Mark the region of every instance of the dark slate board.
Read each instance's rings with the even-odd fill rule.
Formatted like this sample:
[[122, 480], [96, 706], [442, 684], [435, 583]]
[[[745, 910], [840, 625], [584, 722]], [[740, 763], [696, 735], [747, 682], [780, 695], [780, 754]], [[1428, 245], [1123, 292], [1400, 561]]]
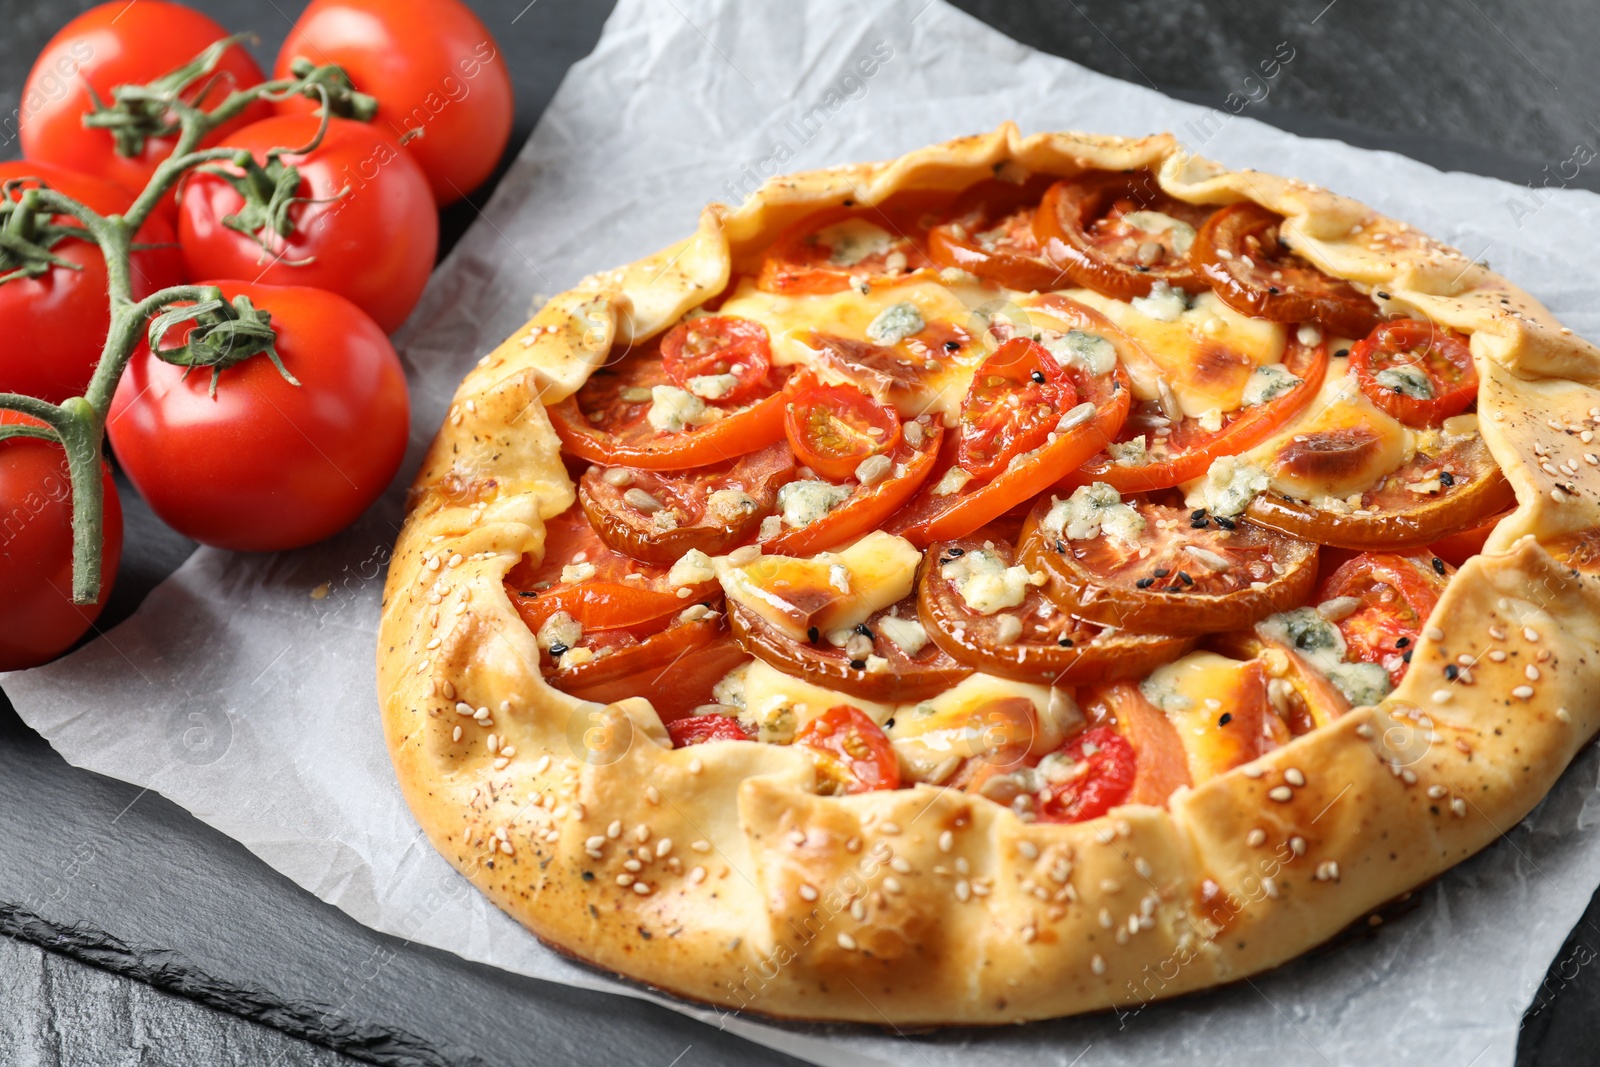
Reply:
[[[0, 930], [14, 939], [0, 944], [0, 1063], [120, 1062], [133, 1052], [144, 1063], [334, 1064], [360, 1060], [389, 1064], [639, 1063], [669, 1065], [795, 1062], [657, 1007], [521, 978], [372, 932], [295, 887], [231, 841], [156, 794], [70, 767], [19, 720], [0, 693]], [[1580, 0], [1451, 4], [1341, 0], [1284, 6], [1264, 0], [1081, 0], [961, 0], [960, 6], [1013, 36], [1114, 76], [1151, 84], [1181, 98], [1220, 107], [1279, 41], [1293, 42], [1297, 58], [1250, 115], [1298, 133], [1402, 152], [1437, 166], [1538, 184], [1579, 142], [1593, 146], [1600, 132], [1584, 118], [1600, 109], [1600, 85], [1590, 77], [1600, 12]], [[570, 63], [590, 51], [610, 4], [556, 0], [473, 0], [512, 64], [519, 98], [515, 146], [525, 138]], [[1600, 995], [1593, 962], [1600, 942], [1599, 896], [1564, 947], [1524, 1020], [1520, 1064], [1593, 1063], [1591, 1025]], [[159, 523], [124, 485], [129, 545], [106, 624], [124, 617], [193, 547]], [[69, 4], [0, 0], [0, 113], [13, 114], [28, 62], [54, 29], [89, 0]], [[302, 3], [192, 0], [230, 27], [256, 29], [267, 63]], [[477, 208], [468, 202], [445, 213], [447, 246], [472, 222]], [[0, 159], [16, 154], [14, 122], [0, 123]], [[1585, 171], [1571, 185], [1600, 190], [1600, 175]]]

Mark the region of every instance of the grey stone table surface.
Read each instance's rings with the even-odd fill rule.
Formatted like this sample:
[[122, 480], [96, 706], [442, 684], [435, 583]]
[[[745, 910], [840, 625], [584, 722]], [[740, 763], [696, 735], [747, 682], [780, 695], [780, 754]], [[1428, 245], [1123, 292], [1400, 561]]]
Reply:
[[[776, 1064], [793, 1062], [660, 1008], [521, 979], [371, 932], [305, 894], [228, 840], [156, 795], [70, 767], [23, 725], [0, 692], [0, 933], [0, 1064], [519, 1064], [523, 1063]], [[1579, 146], [1600, 146], [1600, 81], [1593, 77], [1600, 32], [1600, 7], [1587, 0], [960, 0], [957, 5], [1021, 40], [1105, 73], [1223, 108], [1230, 93], [1259, 97], [1248, 79], [1256, 59], [1288, 40], [1297, 57], [1248, 114], [1299, 132], [1399, 151], [1434, 164], [1536, 184], [1551, 182], [1600, 189], [1595, 172], [1562, 178], [1560, 164]], [[515, 72], [518, 114], [511, 152], [521, 145], [569, 64], [591, 49], [610, 4], [564, 0], [472, 0]], [[1523, 1024], [1519, 1063], [1593, 1064], [1592, 1024], [1600, 999], [1600, 979], [1587, 964], [1600, 956], [1599, 899], [1563, 947]], [[90, 0], [0, 0], [0, 159], [16, 155], [15, 116], [25, 72], [44, 40]], [[192, 547], [153, 517], [124, 485], [129, 527], [123, 573], [106, 622], [122, 618]], [[304, 0], [190, 0], [234, 30], [254, 30], [265, 66]], [[445, 215], [447, 243], [469, 226], [487, 189]]]

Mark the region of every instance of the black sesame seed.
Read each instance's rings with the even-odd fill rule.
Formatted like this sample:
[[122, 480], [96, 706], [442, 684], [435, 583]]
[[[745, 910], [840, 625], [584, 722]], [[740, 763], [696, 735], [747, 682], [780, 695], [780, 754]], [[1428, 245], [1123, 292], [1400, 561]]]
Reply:
[[966, 550], [959, 548], [951, 548], [947, 551], [952, 558], [957, 558], [963, 556]]
[[1441, 484], [1447, 487], [1452, 487], [1455, 483], [1455, 477], [1448, 471], [1441, 471], [1439, 477]]
[[1151, 269], [1145, 265], [1135, 265], [1134, 269], [1138, 272], [1142, 273], [1147, 272]]
[[960, 342], [952, 339], [944, 342], [944, 347], [947, 352], [954, 352], [959, 350], [961, 346]]
[[1390, 294], [1381, 290], [1375, 290], [1375, 294], [1379, 299], [1386, 300], [1391, 299]]
[[808, 629], [807, 633], [809, 641], [813, 643], [817, 642], [819, 638], [819, 631], [817, 627], [813, 626]]
[[1166, 568], [1158, 568], [1152, 572], [1155, 578], [1165, 578], [1170, 574], [1170, 570]]
[[1066, 637], [1061, 637], [1058, 642], [1059, 645], [1064, 648], [1070, 648], [1074, 647], [1074, 643], [1073, 639]]
[[853, 659], [848, 662], [852, 670], [864, 670], [866, 665], [864, 660]]
[[1412, 650], [1407, 649], [1403, 654], [1402, 657], [1403, 662], [1409, 664], [1412, 659]]
[[853, 199], [847, 198], [842, 201], [842, 206], [847, 207], [851, 207], [855, 205]]
[[1444, 673], [1448, 680], [1455, 681], [1459, 675], [1459, 668], [1454, 664], [1450, 664], [1445, 667]]
[[1437, 557], [1433, 557], [1432, 562], [1433, 568], [1437, 574], [1443, 576], [1446, 572], [1446, 566], [1443, 560]]
[[1178, 574], [1179, 579], [1186, 585], [1192, 586], [1195, 582], [1187, 572], [1180, 570]]
[[1191, 511], [1191, 520], [1202, 519], [1207, 516], [1207, 510], [1203, 508]]
[[1045, 376], [1041, 370], [1034, 369], [1030, 374], [1031, 380], [1036, 384], [1043, 384], [1046, 380]]
[[887, 730], [893, 728], [895, 723], [894, 717], [890, 717], [883, 725], [883, 729]]
[[874, 638], [874, 633], [868, 625], [864, 623], [857, 623], [854, 629], [856, 634], [870, 638]]
[[1281, 291], [1278, 287], [1274, 286], [1269, 286], [1268, 289], [1269, 294], [1274, 295], [1279, 295]]
[[1058, 554], [1065, 554], [1066, 550], [1064, 543], [1060, 538], [1055, 541], [1055, 548]]
[[1396, 640], [1396, 647], [1402, 649], [1409, 645], [1411, 640], [1409, 637], [1402, 636]]
[[1226, 726], [1231, 722], [1233, 717], [1231, 713], [1225, 712], [1218, 718], [1218, 726]]
[[1215, 516], [1214, 518], [1219, 527], [1229, 530], [1234, 530], [1236, 527], [1236, 523], [1234, 520], [1220, 516]]
[[556, 643], [550, 646], [549, 651], [552, 657], [559, 657], [566, 653], [569, 649], [565, 644], [560, 643]]
[[1208, 520], [1204, 518], [1191, 520], [1191, 529], [1206, 529], [1208, 526]]
[[585, 881], [593, 881], [595, 876], [592, 871], [582, 871], [581, 878]]
[[1146, 577], [1136, 580], [1136, 587], [1140, 589], [1146, 589], [1153, 585], [1155, 579], [1151, 577]]
[[1349, 349], [1345, 348], [1341, 348], [1336, 351], [1335, 356], [1338, 358], [1342, 358], [1347, 357], [1349, 353]]

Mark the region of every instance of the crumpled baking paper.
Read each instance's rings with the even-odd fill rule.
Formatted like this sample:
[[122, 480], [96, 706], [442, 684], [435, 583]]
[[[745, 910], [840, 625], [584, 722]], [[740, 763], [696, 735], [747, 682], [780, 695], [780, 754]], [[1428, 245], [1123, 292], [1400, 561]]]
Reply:
[[[771, 174], [897, 154], [1014, 119], [1026, 130], [1079, 129], [1131, 135], [1166, 130], [1223, 163], [1297, 176], [1355, 196], [1491, 264], [1530, 290], [1579, 333], [1600, 340], [1600, 198], [1584, 191], [1525, 188], [1274, 130], [1248, 118], [1249, 101], [1293, 69], [1299, 41], [1266, 46], [1254, 69], [1239, 71], [1238, 113], [1188, 105], [1027, 48], [936, 0], [868, 6], [846, 0], [739, 3], [734, 0], [622, 0], [593, 55], [575, 65], [491, 204], [437, 274], [399, 341], [411, 377], [415, 414], [409, 475], [465, 370], [528, 317], [530, 307], [592, 271], [628, 262], [690, 233], [706, 200], [737, 201]], [[21, 715], [73, 764], [157, 790], [245, 845], [287, 877], [371, 927], [536, 978], [638, 996], [653, 995], [561, 960], [475, 892], [422, 838], [395, 785], [379, 724], [373, 661], [382, 577], [402, 512], [400, 484], [354, 528], [314, 549], [265, 557], [200, 549], [124, 624], [66, 660], [3, 680]], [[822, 1064], [1112, 1065], [1195, 1060], [1246, 1065], [1284, 1062], [1510, 1064], [1523, 1012], [1600, 880], [1600, 756], [1588, 749], [1531, 816], [1492, 847], [1419, 892], [1412, 911], [1277, 970], [1230, 987], [1133, 1010], [1024, 1026], [905, 1035], [867, 1028], [776, 1025], [657, 998], [676, 1009]]]

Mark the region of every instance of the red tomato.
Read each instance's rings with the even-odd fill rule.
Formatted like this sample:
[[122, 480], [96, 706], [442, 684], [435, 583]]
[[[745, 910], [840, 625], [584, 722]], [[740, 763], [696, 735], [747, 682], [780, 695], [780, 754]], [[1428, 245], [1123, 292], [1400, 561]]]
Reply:
[[1453, 570], [1441, 559], [1424, 555], [1411, 556], [1383, 553], [1365, 553], [1346, 562], [1324, 581], [1318, 595], [1319, 602], [1350, 596], [1359, 602], [1356, 609], [1336, 623], [1346, 642], [1348, 659], [1382, 665], [1397, 686], [1404, 675], [1411, 656], [1410, 650], [1437, 603]]
[[[160, 0], [113, 0], [90, 9], [67, 24], [47, 44], [29, 73], [17, 118], [24, 157], [58, 164], [114, 181], [130, 189], [143, 189], [155, 167], [172, 153], [176, 136], [150, 137], [136, 157], [119, 154], [110, 130], [84, 128], [82, 116], [92, 110], [94, 94], [109, 105], [114, 86], [147, 83], [190, 62], [211, 44], [227, 36], [225, 28], [189, 7]], [[204, 106], [215, 106], [230, 92], [260, 84], [264, 75], [243, 46], [235, 44], [224, 53], [213, 76], [201, 78], [186, 100]], [[233, 130], [271, 114], [270, 106], [259, 101], [209, 136], [203, 145], [215, 144]]]
[[[52, 247], [52, 253], [82, 269], [53, 266], [35, 278], [15, 278], [0, 285], [0, 376], [0, 392], [17, 392], [57, 403], [84, 391], [99, 360], [110, 322], [105, 262], [98, 246], [88, 239], [68, 238]], [[131, 205], [134, 196], [121, 186], [48, 163], [15, 161], [0, 164], [0, 184], [34, 177], [25, 187], [37, 187], [41, 182], [103, 215], [122, 213]], [[131, 295], [135, 301], [182, 280], [183, 268], [169, 224], [159, 217], [152, 217], [137, 235], [138, 242], [170, 246], [132, 253]], [[24, 185], [8, 188], [9, 199], [19, 200]], [[60, 215], [55, 221], [65, 224], [74, 220]]]
[[667, 724], [667, 729], [675, 749], [712, 741], [730, 740], [735, 741], [747, 741], [752, 740], [736, 719], [722, 714], [712, 713], [679, 719]]
[[900, 441], [902, 430], [898, 412], [855, 387], [823, 384], [807, 373], [792, 378], [785, 395], [785, 431], [798, 460], [826, 478], [841, 480], [852, 478], [861, 462], [874, 455], [891, 455]]
[[[265, 226], [254, 234], [241, 233], [223, 222], [245, 207], [245, 198], [224, 177], [195, 171], [184, 180], [179, 211], [179, 235], [189, 274], [194, 277], [233, 278], [273, 285], [309, 286], [334, 292], [354, 302], [390, 334], [400, 326], [419, 299], [433, 265], [438, 245], [438, 214], [425, 175], [391, 138], [361, 122], [332, 118], [322, 143], [308, 155], [284, 154], [282, 161], [297, 168], [302, 178], [295, 196], [304, 199], [287, 209], [293, 232], [283, 237]], [[245, 149], [261, 164], [271, 148], [309, 144], [320, 124], [313, 116], [278, 116], [248, 126], [227, 138], [222, 147]]]
[[978, 367], [962, 404], [958, 446], [958, 465], [975, 479], [988, 479], [1002, 471], [1019, 455], [1044, 444], [1061, 416], [1079, 402], [1076, 389], [1055, 358], [1040, 344], [1024, 337], [1008, 340]]
[[[313, 0], [292, 28], [276, 59], [275, 77], [290, 77], [293, 60], [304, 57], [318, 64], [337, 64], [348, 74], [357, 89], [378, 99], [379, 108], [373, 124], [404, 146], [426, 174], [438, 205], [447, 205], [468, 195], [491, 174], [504, 152], [511, 133], [514, 103], [511, 75], [492, 35], [467, 5], [456, 0]], [[309, 98], [299, 97], [278, 104], [280, 112], [309, 113], [319, 105]]]
[[[1113, 728], [1096, 725], [1069, 741], [1059, 752], [1073, 764], [1075, 773], [1061, 781], [1045, 784], [1036, 798], [1035, 810], [1040, 821], [1060, 823], [1079, 822], [1094, 818], [1127, 801], [1135, 780], [1137, 761], [1133, 745]], [[1081, 772], [1076, 769], [1079, 764], [1085, 765]]]
[[812, 750], [821, 784], [831, 784], [835, 792], [854, 793], [899, 788], [900, 782], [898, 759], [890, 742], [875, 722], [859, 709], [849, 705], [838, 705], [805, 724], [795, 735], [794, 743]]
[[674, 385], [695, 392], [689, 385], [690, 378], [731, 374], [736, 380], [734, 385], [715, 399], [718, 404], [738, 404], [755, 398], [764, 392], [771, 354], [768, 330], [758, 321], [725, 316], [704, 316], [678, 325], [662, 338], [661, 347], [664, 373]]
[[[102, 591], [97, 604], [84, 606], [72, 604], [72, 494], [65, 456], [60, 445], [32, 438], [17, 437], [0, 440], [0, 515], [6, 516], [0, 545], [0, 671], [24, 669], [43, 663], [64, 651], [88, 630], [105, 605], [117, 575], [123, 539], [123, 520], [119, 499], [108, 468], [104, 474]], [[0, 411], [0, 426], [15, 424], [39, 425], [33, 420], [9, 411]]]
[[[131, 359], [112, 402], [107, 429], [121, 465], [156, 514], [182, 534], [204, 543], [234, 550], [271, 551], [300, 547], [332, 535], [356, 519], [389, 484], [405, 452], [409, 423], [408, 393], [401, 364], [383, 331], [347, 299], [319, 290], [224, 281], [219, 284], [229, 301], [242, 294], [272, 316], [277, 352], [300, 385], [288, 383], [266, 357], [253, 357], [222, 371], [213, 397], [210, 371], [186, 369], [157, 360], [144, 341]], [[188, 323], [168, 333], [166, 346], [183, 344], [191, 329]]]
[[1356, 375], [1362, 392], [1378, 407], [1408, 425], [1416, 427], [1435, 426], [1466, 409], [1477, 397], [1479, 380], [1471, 351], [1463, 335], [1425, 321], [1405, 319], [1382, 323], [1350, 349], [1349, 365]]

